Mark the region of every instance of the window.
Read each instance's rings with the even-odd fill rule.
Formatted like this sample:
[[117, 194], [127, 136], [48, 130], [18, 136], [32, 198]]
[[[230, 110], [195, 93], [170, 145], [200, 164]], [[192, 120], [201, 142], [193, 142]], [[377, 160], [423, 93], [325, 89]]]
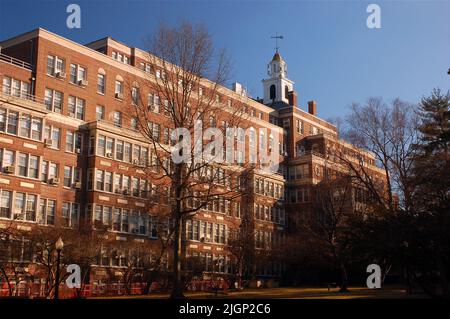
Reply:
[[83, 83], [87, 78], [87, 72], [85, 67], [75, 64], [71, 64], [70, 67], [70, 82], [79, 85], [84, 85], [87, 83]]
[[105, 181], [104, 186], [105, 184], [105, 188], [104, 190], [108, 192], [112, 192], [113, 190], [113, 182], [112, 178], [113, 176], [111, 172], [109, 172], [105, 171], [104, 178], [105, 176]]
[[31, 178], [35, 178], [35, 179], [39, 178], [39, 158], [38, 156], [30, 155], [29, 158], [29, 169], [28, 176]]
[[36, 219], [36, 211], [37, 197], [36, 195], [28, 194], [27, 193], [26, 200], [25, 208], [24, 215], [25, 213], [24, 219], [28, 221], [35, 221]]
[[65, 60], [59, 57], [51, 55], [47, 55], [47, 74], [50, 75], [55, 76], [58, 72], [62, 73], [65, 72]]
[[79, 215], [79, 204], [77, 203], [64, 202], [62, 205], [62, 210], [61, 214], [62, 218], [61, 222], [63, 227], [67, 227], [74, 228], [78, 227]]
[[104, 156], [105, 156], [106, 144], [106, 137], [102, 135], [100, 135], [98, 136], [97, 145], [97, 155]]
[[7, 128], [7, 132], [11, 134], [17, 135], [18, 129], [18, 119], [19, 115], [18, 112], [14, 112], [10, 111], [8, 113], [8, 118], [7, 116], [8, 121]]
[[37, 156], [25, 154], [23, 153], [19, 153], [18, 158], [18, 175], [25, 177], [36, 178], [38, 178], [38, 164], [39, 160]]
[[101, 94], [105, 94], [105, 75], [103, 74], [98, 74], [97, 83], [97, 92]]
[[132, 117], [130, 121], [130, 125], [133, 130], [137, 130], [138, 126], [138, 119], [136, 117]]
[[0, 198], [0, 218], [6, 218], [10, 219], [11, 217], [11, 211], [12, 195], [12, 191], [0, 190], [1, 197]]
[[77, 132], [73, 132], [68, 130], [66, 133], [66, 143], [65, 150], [66, 152], [70, 152], [81, 153], [82, 147], [82, 136], [81, 134]]
[[41, 224], [54, 225], [55, 220], [56, 202], [55, 200], [41, 198], [39, 205], [39, 208], [37, 221]]
[[51, 162], [49, 162], [48, 167], [48, 178], [56, 178], [60, 175], [58, 173], [59, 167], [58, 169], [58, 164]]
[[274, 100], [276, 97], [276, 88], [274, 84], [273, 83], [270, 87], [269, 98], [270, 100]]
[[68, 108], [69, 116], [72, 117], [82, 120], [84, 120], [85, 112], [85, 100], [83, 99], [72, 96], [69, 96], [68, 103]]
[[59, 149], [60, 145], [60, 129], [52, 126], [46, 126], [45, 129], [45, 139], [47, 139], [51, 140], [51, 147], [57, 149]]
[[96, 189], [99, 190], [103, 190], [104, 186], [104, 171], [102, 170], [97, 170], [96, 173]]
[[8, 95], [10, 95], [21, 98], [28, 99], [31, 97], [30, 94], [30, 83], [25, 82], [5, 76], [3, 79], [3, 87], [2, 92]]
[[116, 149], [116, 159], [122, 161], [124, 157], [124, 142], [120, 140], [116, 140], [115, 147], [116, 145], [115, 151]]
[[19, 135], [25, 137], [30, 137], [31, 127], [31, 116], [26, 114], [24, 114], [21, 116], [20, 123]]
[[303, 134], [303, 122], [297, 119], [296, 120], [296, 127], [297, 133]]
[[121, 127], [122, 125], [122, 113], [118, 111], [114, 111], [113, 114], [113, 124], [117, 127]]
[[135, 105], [137, 105], [139, 101], [139, 89], [136, 87], [132, 87], [132, 93], [131, 91], [132, 99], [132, 103]]
[[159, 96], [149, 93], [148, 96], [148, 109], [153, 112], [158, 113], [160, 112], [160, 100]]
[[38, 118], [32, 118], [31, 127], [31, 139], [40, 141], [41, 140], [42, 128], [42, 119]]
[[59, 113], [61, 113], [62, 108], [63, 104], [63, 93], [55, 90], [46, 88], [45, 90], [44, 105], [45, 103], [47, 109], [54, 112]]
[[68, 166], [65, 166], [64, 169], [64, 178], [63, 185], [66, 187], [71, 187], [72, 183], [72, 167]]
[[115, 83], [115, 92], [117, 98], [118, 96], [118, 94], [123, 94], [123, 82], [119, 80], [116, 80]]
[[104, 120], [104, 106], [98, 105], [96, 107], [96, 120]]

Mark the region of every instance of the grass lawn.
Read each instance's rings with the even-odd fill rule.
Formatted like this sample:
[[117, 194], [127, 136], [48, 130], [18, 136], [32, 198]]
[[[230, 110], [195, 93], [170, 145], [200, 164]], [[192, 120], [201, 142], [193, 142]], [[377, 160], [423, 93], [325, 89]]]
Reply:
[[[407, 295], [405, 289], [401, 287], [385, 287], [381, 289], [369, 289], [366, 287], [350, 287], [348, 293], [340, 293], [338, 288], [331, 288], [329, 292], [327, 288], [301, 287], [292, 287], [290, 288], [273, 288], [245, 289], [242, 291], [235, 291], [219, 292], [218, 298], [238, 298], [246, 299], [269, 298], [302, 299], [388, 299], [411, 298], [422, 298], [427, 296], [421, 294]], [[139, 295], [125, 296], [97, 297], [94, 298], [130, 298], [134, 299], [163, 298], [168, 298], [168, 293], [154, 293], [144, 296]], [[195, 299], [196, 298], [215, 298], [214, 293], [208, 292], [185, 292], [187, 298]]]

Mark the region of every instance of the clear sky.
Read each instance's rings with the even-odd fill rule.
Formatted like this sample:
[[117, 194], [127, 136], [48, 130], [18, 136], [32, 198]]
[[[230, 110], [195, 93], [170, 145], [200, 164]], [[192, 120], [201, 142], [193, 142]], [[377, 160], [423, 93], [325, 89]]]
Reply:
[[[277, 32], [285, 37], [279, 44], [281, 54], [288, 64], [288, 77], [295, 82], [295, 88], [298, 93], [300, 107], [305, 108], [307, 100], [315, 99], [318, 103], [318, 115], [325, 118], [344, 116], [351, 102], [364, 102], [368, 96], [380, 96], [389, 101], [396, 97], [415, 103], [437, 86], [447, 91], [450, 87], [450, 76], [446, 72], [450, 67], [450, 1], [245, 1], [241, 0], [203, 1], [133, 1], [121, 0], [101, 1], [97, 0], [43, 1], [0, 0], [0, 40], [41, 27], [83, 44], [108, 35], [129, 45], [145, 49], [143, 39], [155, 30], [160, 21], [172, 24], [182, 19], [206, 24], [212, 33], [216, 46], [227, 48], [233, 62], [232, 80], [245, 84], [253, 97], [262, 96], [261, 80], [266, 76], [266, 66], [274, 53], [274, 42], [269, 37]], [[66, 25], [66, 5], [73, 3], [81, 5], [81, 29], [68, 29]], [[377, 3], [381, 9], [381, 29], [370, 29], [365, 25], [368, 14], [366, 10], [369, 3]]]

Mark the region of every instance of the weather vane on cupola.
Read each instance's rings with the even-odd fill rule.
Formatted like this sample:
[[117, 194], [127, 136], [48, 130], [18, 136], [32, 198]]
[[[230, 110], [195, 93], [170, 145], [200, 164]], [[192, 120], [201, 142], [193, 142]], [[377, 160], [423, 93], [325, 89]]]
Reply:
[[275, 39], [276, 44], [275, 48], [277, 53], [278, 53], [279, 46], [278, 45], [278, 39], [282, 40], [283, 39], [283, 35], [278, 35], [277, 32], [275, 36], [271, 36], [272, 39]]

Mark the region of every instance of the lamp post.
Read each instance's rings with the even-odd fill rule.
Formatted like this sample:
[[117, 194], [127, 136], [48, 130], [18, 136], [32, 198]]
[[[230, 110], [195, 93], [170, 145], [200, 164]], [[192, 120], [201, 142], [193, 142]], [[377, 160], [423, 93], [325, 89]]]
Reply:
[[59, 238], [55, 244], [55, 246], [57, 253], [57, 266], [55, 278], [55, 291], [54, 298], [55, 300], [59, 298], [59, 291], [60, 271], [60, 263], [61, 251], [63, 250], [64, 244], [61, 237], [59, 237]]

